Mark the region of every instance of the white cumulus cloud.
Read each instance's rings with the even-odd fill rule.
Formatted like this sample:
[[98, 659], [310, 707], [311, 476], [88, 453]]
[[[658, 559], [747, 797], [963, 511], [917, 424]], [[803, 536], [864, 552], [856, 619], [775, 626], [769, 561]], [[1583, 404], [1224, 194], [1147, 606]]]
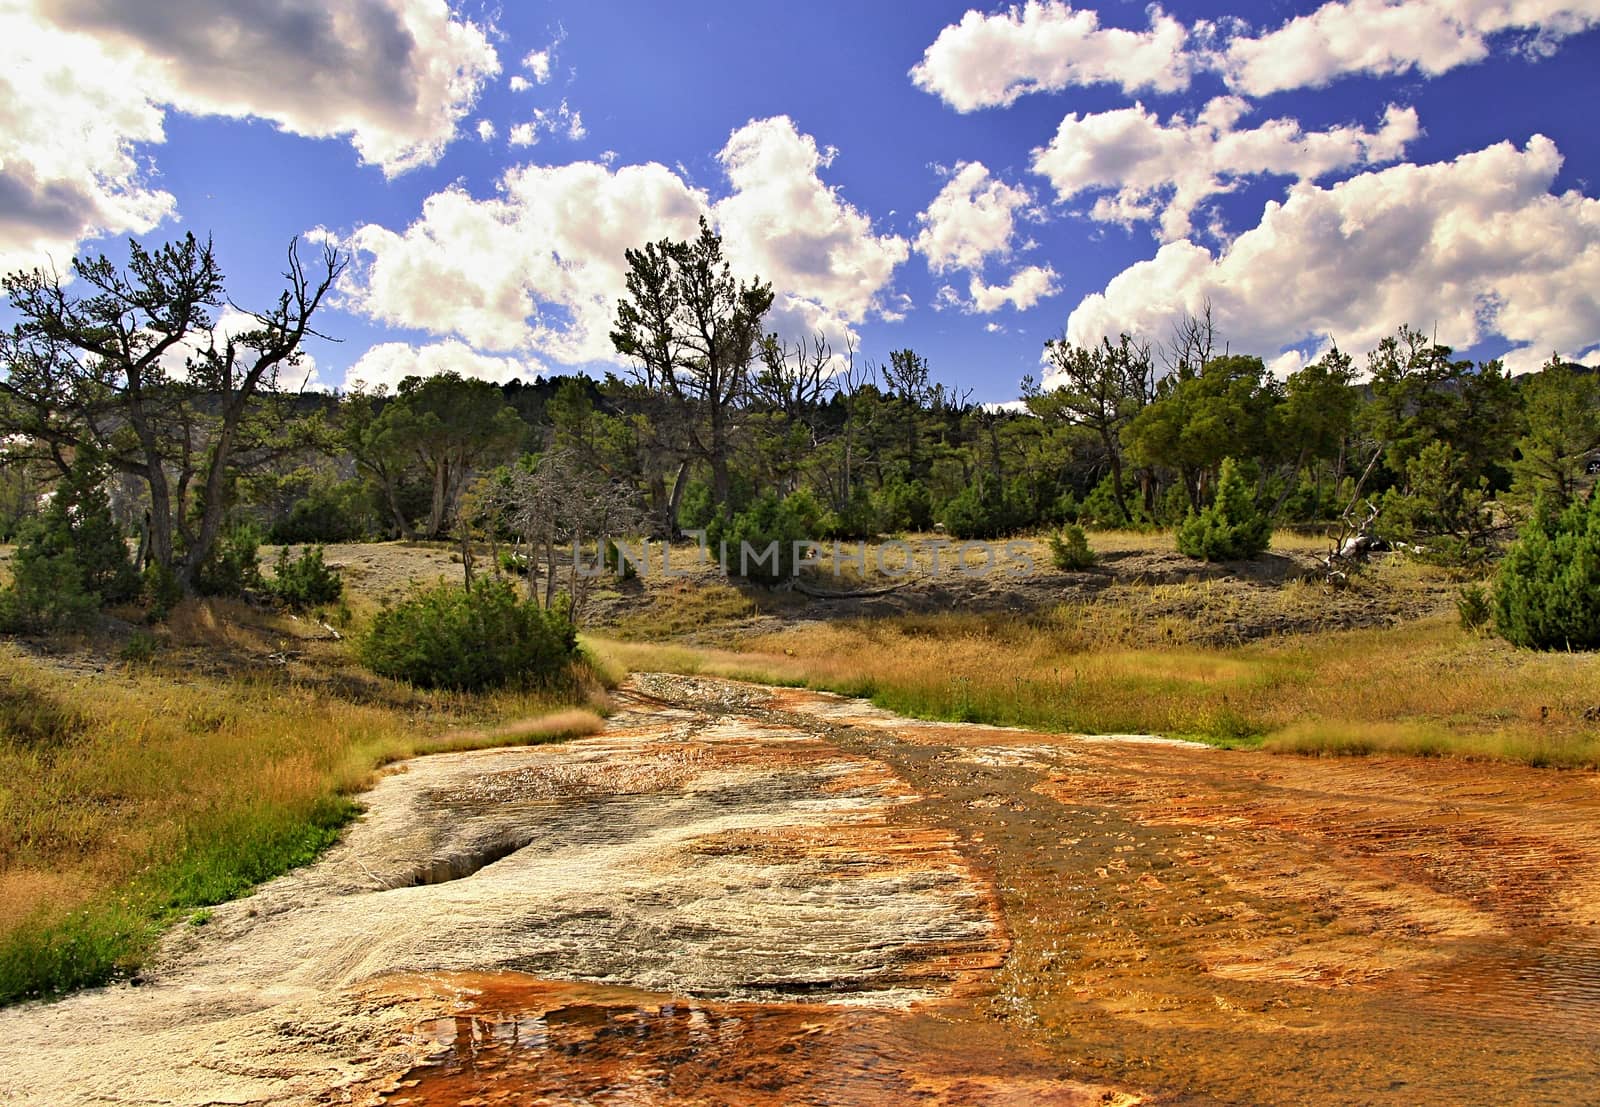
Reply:
[[1102, 27], [1097, 12], [1054, 0], [1029, 0], [1026, 4], [989, 14], [968, 10], [959, 23], [945, 27], [910, 73], [915, 84], [962, 112], [1011, 104], [1025, 93], [1104, 83], [1115, 84], [1129, 92], [1146, 89], [1169, 93], [1187, 88], [1196, 57], [1185, 48], [1191, 33], [1178, 21], [1152, 6], [1147, 31]]
[[1022, 95], [1103, 84], [1117, 85], [1125, 92], [1175, 93], [1187, 89], [1197, 74], [1220, 71], [1233, 90], [1257, 97], [1294, 88], [1321, 86], [1351, 72], [1387, 76], [1416, 73], [1429, 77], [1482, 60], [1498, 48], [1536, 57], [1551, 54], [1565, 38], [1600, 25], [1600, 0], [1331, 0], [1310, 12], [1258, 32], [1239, 19], [1201, 20], [1187, 26], [1152, 5], [1146, 30], [1102, 26], [1098, 11], [1057, 0], [1031, 0], [992, 12], [968, 10], [959, 22], [944, 27], [910, 74], [915, 84], [961, 112], [1009, 105]]
[[1307, 133], [1296, 120], [1276, 117], [1250, 129], [1237, 126], [1250, 107], [1236, 96], [1213, 99], [1193, 120], [1176, 115], [1164, 123], [1142, 105], [1086, 115], [1067, 114], [1048, 146], [1034, 150], [1032, 170], [1048, 178], [1063, 203], [1086, 193], [1099, 193], [1089, 215], [1096, 220], [1125, 224], [1159, 218], [1161, 237], [1170, 241], [1190, 234], [1192, 213], [1209, 197], [1230, 191], [1243, 179], [1266, 174], [1313, 180], [1342, 169], [1397, 160], [1421, 131], [1415, 109], [1390, 106], [1376, 132], [1349, 125]]
[[52, 261], [61, 269], [81, 242], [101, 235], [146, 234], [175, 213], [174, 197], [152, 184], [151, 152], [164, 141], [166, 112], [266, 119], [289, 133], [315, 137], [346, 136], [363, 159], [391, 175], [434, 162], [457, 133], [486, 79], [500, 69], [497, 55], [480, 27], [456, 17], [443, 0], [178, 0], [139, 4], [108, 0], [8, 0], [0, 5], [0, 267], [30, 267]]
[[1495, 335], [1512, 344], [1506, 362], [1515, 372], [1533, 368], [1554, 350], [1570, 356], [1600, 343], [1600, 202], [1575, 191], [1551, 193], [1562, 159], [1553, 141], [1536, 135], [1522, 149], [1505, 142], [1434, 165], [1404, 164], [1361, 174], [1328, 187], [1297, 182], [1284, 203], [1268, 203], [1259, 225], [1243, 233], [1220, 256], [1187, 240], [1167, 243], [1153, 258], [1133, 264], [1079, 304], [1067, 322], [1068, 339], [1089, 344], [1122, 332], [1161, 337], [1175, 320], [1209, 302], [1221, 332], [1235, 348], [1275, 360], [1292, 348], [1334, 339], [1346, 350], [1363, 352], [1403, 322], [1420, 325], [1458, 349]]
[[144, 234], [174, 213], [175, 201], [171, 194], [154, 186], [138, 147], [164, 141], [164, 112], [145, 98], [127, 92], [149, 77], [139, 65], [101, 41], [61, 30], [20, 7], [0, 7], [0, 271], [52, 264], [63, 274], [80, 241], [100, 235]]
[[921, 229], [913, 245], [926, 258], [930, 269], [938, 275], [954, 268], [977, 270], [991, 257], [1009, 258], [1013, 248], [1018, 215], [1033, 206], [1033, 197], [1026, 188], [1010, 185], [994, 177], [981, 162], [960, 163], [930, 205], [917, 216]]
[[1017, 220], [1035, 215], [1033, 195], [1026, 188], [1008, 184], [992, 175], [980, 161], [958, 164], [936, 197], [918, 217], [921, 228], [913, 247], [926, 258], [930, 271], [939, 276], [958, 269], [969, 274], [969, 299], [964, 302], [951, 284], [942, 285], [935, 299], [936, 310], [951, 307], [987, 314], [1009, 304], [1021, 311], [1057, 291], [1056, 274], [1049, 266], [1030, 265], [1017, 269], [1004, 283], [990, 284], [983, 277], [986, 266], [1010, 261], [1017, 249]]
[[1600, 2], [1593, 0], [1335, 0], [1260, 35], [1233, 37], [1219, 60], [1232, 87], [1256, 96], [1289, 89], [1323, 85], [1349, 72], [1384, 76], [1414, 72], [1433, 77], [1457, 67], [1483, 60], [1491, 51], [1490, 37], [1505, 32], [1522, 32], [1526, 37], [1516, 45], [1537, 55], [1551, 52], [1563, 38], [1600, 24]]
[[910, 254], [906, 240], [893, 234], [876, 235], [870, 218], [819, 178], [819, 170], [830, 160], [811, 136], [800, 133], [787, 116], [751, 121], [733, 132], [718, 155], [732, 191], [713, 206], [713, 217], [737, 266], [772, 282], [776, 291], [791, 293], [827, 308], [845, 322], [858, 323], [880, 307], [880, 296], [897, 268]]
[[1057, 275], [1049, 265], [1029, 265], [1018, 270], [1006, 284], [992, 287], [975, 273], [970, 280], [971, 309], [982, 315], [996, 311], [1008, 303], [1018, 310], [1026, 310], [1043, 298], [1057, 291]]
[[32, 0], [36, 18], [135, 60], [145, 78], [129, 92], [188, 113], [269, 120], [290, 133], [312, 137], [347, 136], [363, 159], [392, 175], [435, 162], [474, 103], [485, 81], [501, 69], [497, 55], [481, 27], [456, 17], [444, 0], [168, 0], [158, 3], [127, 3], [120, 0]]
[[728, 172], [729, 194], [717, 202], [672, 170], [656, 163], [615, 167], [587, 161], [558, 166], [519, 166], [504, 173], [496, 195], [478, 199], [458, 185], [427, 198], [418, 219], [401, 231], [369, 223], [345, 238], [356, 259], [341, 289], [346, 306], [381, 322], [458, 338], [477, 351], [519, 355], [567, 365], [616, 360], [609, 336], [617, 300], [625, 293], [625, 250], [661, 238], [693, 239], [702, 215], [718, 227], [735, 273], [772, 282], [776, 299], [768, 324], [788, 339], [823, 332], [839, 350], [868, 313], [888, 314], [884, 301], [895, 268], [909, 252], [904, 239], [874, 233], [870, 220], [817, 177], [823, 154], [783, 117], [751, 122], [733, 133], [718, 157]]
[[559, 166], [514, 167], [502, 177], [498, 195], [479, 200], [457, 186], [428, 197], [417, 220], [400, 233], [373, 223], [359, 228], [346, 241], [356, 257], [343, 287], [350, 306], [382, 322], [457, 337], [482, 350], [536, 354], [570, 365], [612, 357], [608, 334], [615, 300], [623, 292], [624, 250], [661, 237], [692, 237], [706, 200], [669, 170], [655, 163], [612, 170], [588, 161]]

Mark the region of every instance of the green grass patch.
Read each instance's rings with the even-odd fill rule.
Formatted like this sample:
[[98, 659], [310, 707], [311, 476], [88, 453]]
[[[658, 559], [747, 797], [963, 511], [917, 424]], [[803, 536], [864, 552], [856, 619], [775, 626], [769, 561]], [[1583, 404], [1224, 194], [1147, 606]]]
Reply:
[[206, 676], [141, 665], [88, 678], [48, 671], [13, 650], [0, 649], [0, 1003], [53, 997], [136, 973], [165, 928], [316, 858], [359, 811], [357, 797], [384, 763], [423, 753], [553, 741], [598, 730], [597, 714], [570, 706], [588, 700], [605, 679], [581, 664], [559, 688], [478, 694], [423, 692], [381, 682], [308, 681], [276, 674]]
[[1129, 634], [1124, 620], [1064, 609], [1005, 619], [958, 614], [865, 622], [804, 625], [747, 640], [741, 650], [704, 650], [675, 645], [596, 643], [621, 668], [692, 672], [795, 685], [867, 698], [880, 707], [909, 717], [991, 724], [1065, 733], [1147, 733], [1222, 746], [1304, 754], [1455, 756], [1574, 768], [1600, 768], [1600, 737], [1591, 719], [1600, 708], [1600, 654], [1534, 653], [1462, 630], [1451, 613], [1393, 627], [1286, 634], [1235, 646], [1203, 646], [1180, 634], [1171, 646], [1154, 646]]
[[152, 862], [138, 877], [111, 896], [97, 899], [53, 922], [44, 911], [0, 939], [0, 1004], [55, 997], [81, 988], [101, 985], [136, 971], [168, 924], [192, 911], [240, 897], [259, 884], [315, 859], [360, 810], [347, 796], [323, 797], [304, 811], [261, 805], [249, 810], [218, 812], [215, 818], [186, 827], [176, 855]]

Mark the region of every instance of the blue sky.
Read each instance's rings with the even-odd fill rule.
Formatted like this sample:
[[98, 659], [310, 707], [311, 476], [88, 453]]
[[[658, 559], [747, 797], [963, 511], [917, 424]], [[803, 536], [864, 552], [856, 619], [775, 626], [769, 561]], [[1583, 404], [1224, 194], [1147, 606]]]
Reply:
[[8, 269], [193, 231], [215, 236], [234, 300], [247, 306], [271, 299], [290, 236], [329, 237], [356, 260], [320, 327], [343, 341], [312, 347], [319, 384], [395, 384], [403, 374], [451, 369], [493, 378], [609, 367], [605, 327], [621, 283], [623, 247], [665, 235], [685, 237], [703, 213], [721, 229], [738, 269], [772, 281], [780, 297], [771, 323], [788, 336], [819, 329], [866, 361], [907, 345], [930, 357], [936, 376], [989, 402], [1010, 399], [1051, 335], [1086, 341], [1127, 329], [1159, 340], [1177, 317], [1210, 301], [1226, 340], [1288, 372], [1334, 341], [1358, 354], [1403, 322], [1436, 329], [1440, 339], [1527, 371], [1551, 354], [1600, 358], [1600, 160], [1592, 113], [1600, 98], [1600, 0], [1331, 0], [1327, 3], [1095, 5], [524, 3], [499, 7], [434, 0], [150, 0], [12, 0], [1, 7], [0, 258]]

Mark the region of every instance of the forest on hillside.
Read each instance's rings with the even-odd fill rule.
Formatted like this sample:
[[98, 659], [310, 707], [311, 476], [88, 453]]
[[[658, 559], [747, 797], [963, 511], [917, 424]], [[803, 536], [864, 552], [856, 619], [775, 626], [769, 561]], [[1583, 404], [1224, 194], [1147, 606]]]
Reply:
[[[1511, 378], [1498, 363], [1468, 361], [1404, 322], [1361, 362], [1336, 348], [1281, 381], [1256, 353], [1234, 349], [1203, 310], [1166, 334], [1128, 335], [1090, 347], [1047, 341], [1039, 381], [1024, 379], [1018, 403], [986, 406], [947, 382], [936, 351], [890, 350], [882, 360], [811, 337], [788, 342], [767, 330], [771, 286], [732, 273], [716, 234], [703, 225], [697, 241], [650, 243], [633, 252], [611, 339], [626, 372], [496, 384], [449, 374], [404, 380], [396, 391], [298, 392], [295, 372], [317, 308], [336, 285], [346, 259], [330, 248], [309, 268], [292, 243], [283, 295], [241, 334], [216, 334], [212, 321], [227, 295], [210, 244], [191, 238], [149, 251], [135, 244], [125, 271], [103, 259], [77, 262], [71, 284], [44, 272], [10, 274], [4, 285], [17, 324], [0, 340], [1, 539], [24, 542], [51, 512], [76, 512], [77, 543], [89, 518], [100, 537], [137, 545], [136, 571], [175, 593], [237, 588], [241, 551], [261, 543], [306, 544], [369, 539], [522, 540], [535, 551], [598, 536], [778, 533], [822, 541], [941, 529], [956, 538], [988, 538], [1063, 527], [1176, 528], [1212, 504], [1226, 464], [1270, 527], [1356, 519], [1363, 532], [1455, 566], [1490, 560], [1534, 511], [1556, 515], [1593, 483], [1600, 447], [1600, 373], [1554, 358], [1538, 373]], [[126, 598], [139, 584], [95, 578], [83, 586]]]

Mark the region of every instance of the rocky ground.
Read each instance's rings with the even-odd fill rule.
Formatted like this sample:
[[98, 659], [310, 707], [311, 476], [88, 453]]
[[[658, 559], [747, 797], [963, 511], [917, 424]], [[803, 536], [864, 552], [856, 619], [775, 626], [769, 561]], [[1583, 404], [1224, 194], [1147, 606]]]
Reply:
[[1233, 752], [1149, 739], [1057, 736], [896, 718], [854, 700], [704, 679], [643, 674], [630, 681], [604, 734], [564, 745], [433, 756], [401, 765], [367, 795], [368, 813], [324, 859], [175, 932], [141, 982], [0, 1012], [0, 1100], [30, 1104], [391, 1103], [1020, 1103], [1579, 1102], [1600, 1078], [1600, 778], [1494, 765], [1410, 760], [1320, 761]]

